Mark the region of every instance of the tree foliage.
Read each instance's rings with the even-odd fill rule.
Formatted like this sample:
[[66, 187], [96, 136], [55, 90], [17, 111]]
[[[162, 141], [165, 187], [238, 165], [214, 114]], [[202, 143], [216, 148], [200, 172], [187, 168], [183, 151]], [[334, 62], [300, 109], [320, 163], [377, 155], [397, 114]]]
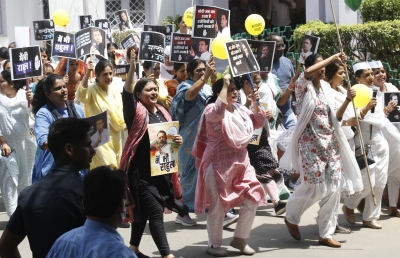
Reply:
[[400, 16], [400, 0], [364, 0], [362, 4], [360, 9], [362, 18], [364, 22], [373, 21], [398, 20]]

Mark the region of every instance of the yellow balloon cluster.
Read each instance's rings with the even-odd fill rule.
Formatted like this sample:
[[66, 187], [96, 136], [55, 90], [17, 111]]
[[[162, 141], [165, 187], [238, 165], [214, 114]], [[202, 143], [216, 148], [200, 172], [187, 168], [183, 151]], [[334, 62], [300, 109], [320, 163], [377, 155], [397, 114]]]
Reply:
[[372, 95], [372, 91], [370, 88], [363, 84], [357, 84], [351, 87], [356, 91], [356, 96], [354, 99], [354, 104], [356, 108], [360, 108], [364, 107], [370, 102]]
[[232, 38], [226, 35], [219, 35], [212, 41], [211, 50], [212, 50], [212, 54], [219, 59], [220, 59], [224, 60], [228, 58], [225, 46], [226, 41], [227, 42], [231, 42], [232, 40]]
[[53, 19], [54, 23], [58, 26], [63, 27], [67, 26], [70, 21], [70, 16], [68, 12], [66, 10], [62, 9], [57, 9], [53, 14]]
[[185, 23], [188, 27], [192, 27], [193, 18], [194, 12], [194, 7], [190, 7], [184, 12], [183, 19], [185, 22]]
[[264, 18], [260, 15], [256, 14], [252, 14], [247, 17], [245, 21], [245, 27], [248, 33], [254, 36], [257, 36], [262, 33], [265, 27], [265, 22]]

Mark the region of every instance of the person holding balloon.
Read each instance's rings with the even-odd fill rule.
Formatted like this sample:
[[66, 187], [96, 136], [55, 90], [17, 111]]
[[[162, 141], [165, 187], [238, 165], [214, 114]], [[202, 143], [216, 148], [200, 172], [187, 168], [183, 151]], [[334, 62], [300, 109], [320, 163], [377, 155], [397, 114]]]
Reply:
[[[387, 124], [385, 115], [383, 110], [379, 108], [375, 108], [377, 105], [377, 97], [371, 97], [371, 88], [373, 84], [373, 77], [371, 68], [367, 62], [354, 64], [353, 68], [356, 80], [359, 84], [353, 86], [360, 98], [355, 98], [354, 104], [357, 109], [357, 116], [361, 119], [360, 128], [362, 136], [364, 140], [364, 144], [370, 144], [375, 163], [369, 166], [370, 170], [370, 179], [365, 168], [361, 170], [363, 185], [362, 195], [349, 197], [345, 199], [342, 209], [348, 223], [355, 224], [355, 219], [354, 210], [360, 204], [361, 200], [365, 198], [365, 206], [362, 212], [363, 222], [363, 226], [375, 229], [380, 229], [383, 227], [376, 221], [380, 218], [382, 196], [387, 180], [389, 156], [389, 148], [388, 143], [384, 137], [382, 131]], [[377, 205], [374, 205], [374, 198], [371, 193], [370, 180], [374, 192]], [[358, 137], [355, 137], [355, 143], [356, 147], [361, 145]]]
[[335, 101], [330, 91], [330, 85], [323, 80], [325, 76], [325, 67], [332, 62], [336, 61], [345, 60], [346, 56], [341, 52], [323, 60], [319, 54], [311, 54], [305, 61], [305, 70], [299, 77], [296, 83], [295, 90], [298, 108], [298, 122], [292, 134], [292, 140], [280, 161], [280, 167], [300, 174], [301, 183], [289, 198], [286, 207], [286, 217], [285, 222], [289, 232], [295, 240], [301, 240], [301, 235], [298, 227], [302, 214], [315, 203], [319, 202], [320, 208], [318, 215], [317, 222], [319, 229], [319, 244], [331, 247], [341, 247], [340, 243], [333, 239], [337, 220], [337, 209], [340, 199], [342, 171], [359, 171], [359, 168], [340, 124], [347, 106], [355, 96], [355, 91], [348, 91], [346, 99], [341, 106], [336, 106]]

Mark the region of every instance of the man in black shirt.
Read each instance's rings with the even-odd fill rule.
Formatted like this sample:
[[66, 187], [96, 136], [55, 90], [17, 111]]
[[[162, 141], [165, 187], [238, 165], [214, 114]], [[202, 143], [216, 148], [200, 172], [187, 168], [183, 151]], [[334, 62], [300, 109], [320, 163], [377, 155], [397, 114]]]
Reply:
[[72, 117], [59, 119], [51, 125], [48, 137], [48, 146], [55, 160], [55, 166], [50, 173], [22, 191], [18, 199], [18, 205], [14, 213], [11, 217], [0, 239], [0, 257], [20, 257], [18, 246], [27, 235], [33, 258], [41, 257], [45, 257], [58, 237], [70, 230], [81, 226], [84, 224], [86, 217], [82, 207], [83, 189], [83, 182], [79, 174], [80, 170], [88, 169], [95, 151], [92, 147], [89, 133], [91, 125], [87, 121]]

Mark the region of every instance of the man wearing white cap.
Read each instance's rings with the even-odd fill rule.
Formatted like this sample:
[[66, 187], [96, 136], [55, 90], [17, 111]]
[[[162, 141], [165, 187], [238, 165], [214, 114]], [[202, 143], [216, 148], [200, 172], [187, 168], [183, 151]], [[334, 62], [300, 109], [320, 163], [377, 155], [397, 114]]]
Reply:
[[160, 70], [161, 68], [161, 77], [167, 80], [172, 79], [174, 78], [175, 72], [173, 67], [174, 63], [170, 61], [171, 51], [171, 46], [166, 46], [164, 50], [164, 63], [161, 63]]
[[[400, 217], [400, 212], [397, 207], [400, 185], [400, 159], [397, 157], [400, 157], [400, 134], [398, 130], [400, 129], [400, 124], [394, 124], [394, 126], [390, 125], [382, 131], [386, 140], [389, 142], [389, 154], [388, 177], [387, 181], [388, 189], [390, 211], [389, 215], [391, 216]], [[400, 116], [398, 103], [400, 94], [398, 89], [393, 84], [386, 82], [387, 77], [385, 69], [380, 61], [374, 61], [369, 63], [373, 71], [374, 79], [374, 86], [379, 87], [377, 98], [381, 100], [380, 110], [381, 108], [390, 121], [396, 121], [396, 116]], [[397, 130], [393, 127], [397, 127]]]
[[[376, 107], [378, 98], [372, 97], [369, 103], [364, 107], [357, 109], [357, 115], [362, 121], [360, 124], [361, 133], [365, 144], [370, 144], [375, 163], [369, 166], [370, 170], [370, 180], [365, 167], [361, 171], [363, 186], [363, 190], [360, 196], [354, 196], [346, 198], [342, 209], [347, 221], [351, 224], [355, 224], [355, 219], [354, 210], [360, 203], [363, 198], [365, 198], [365, 206], [362, 213], [364, 226], [375, 229], [380, 229], [383, 227], [376, 222], [380, 218], [382, 194], [386, 184], [389, 155], [388, 148], [388, 144], [382, 133], [384, 129], [387, 120], [382, 109]], [[372, 87], [373, 81], [372, 71], [367, 61], [353, 65], [356, 81], [369, 87]], [[369, 180], [371, 181], [377, 205], [375, 207], [371, 191]], [[356, 148], [361, 145], [358, 135], [354, 139]]]

